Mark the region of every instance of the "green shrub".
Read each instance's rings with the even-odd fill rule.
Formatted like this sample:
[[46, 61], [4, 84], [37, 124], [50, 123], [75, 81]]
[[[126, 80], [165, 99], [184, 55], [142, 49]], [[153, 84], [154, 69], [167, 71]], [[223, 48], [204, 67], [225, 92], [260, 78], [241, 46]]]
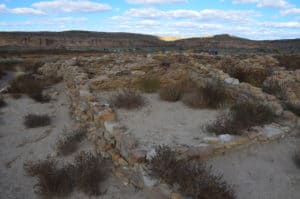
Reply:
[[154, 78], [143, 78], [145, 79], [141, 79], [138, 83], [139, 88], [144, 92], [149, 93], [153, 93], [158, 91], [160, 87], [160, 81], [158, 79]]
[[245, 130], [249, 128], [254, 126], [258, 126], [270, 123], [276, 119], [276, 115], [271, 108], [261, 104], [257, 104], [248, 102], [244, 102], [233, 105], [228, 113], [221, 113], [213, 123], [206, 126], [206, 128], [209, 132], [217, 134], [235, 134], [240, 135]]
[[157, 155], [150, 160], [148, 164], [151, 176], [161, 179], [170, 185], [179, 186], [180, 190], [186, 195], [192, 198], [211, 199], [234, 199], [235, 195], [232, 189], [228, 186], [226, 182], [222, 180], [222, 176], [212, 174], [211, 167], [207, 167], [203, 162], [194, 160], [194, 161], [176, 158], [176, 153], [167, 146], [161, 146], [156, 149]]

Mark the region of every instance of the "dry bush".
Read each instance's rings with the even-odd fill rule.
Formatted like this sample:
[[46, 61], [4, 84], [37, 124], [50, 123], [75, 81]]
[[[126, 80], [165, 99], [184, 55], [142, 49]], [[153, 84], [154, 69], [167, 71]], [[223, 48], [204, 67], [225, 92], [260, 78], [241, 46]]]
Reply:
[[159, 79], [155, 78], [143, 78], [145, 79], [141, 79], [138, 83], [139, 88], [144, 92], [149, 93], [153, 93], [158, 91], [160, 87], [160, 83]]
[[2, 108], [6, 106], [7, 104], [0, 96], [0, 108]]
[[231, 107], [229, 113], [223, 113], [217, 117], [216, 121], [206, 126], [207, 131], [217, 134], [217, 135], [222, 134], [234, 134], [238, 135], [242, 134], [243, 130], [249, 129], [250, 127], [264, 125], [273, 122], [276, 118], [276, 116], [272, 109], [264, 105], [247, 102], [243, 102], [234, 105]]
[[299, 150], [297, 151], [296, 151], [293, 157], [293, 160], [296, 166], [300, 169], [300, 150]]
[[176, 153], [166, 146], [161, 146], [156, 149], [157, 155], [152, 158], [149, 162], [150, 175], [157, 178], [161, 179], [170, 185], [179, 185], [180, 189], [184, 194], [193, 198], [210, 199], [234, 199], [235, 196], [231, 188], [222, 179], [222, 175], [213, 175], [211, 171], [211, 167], [207, 167], [203, 162], [199, 161], [193, 161], [181, 159], [176, 159]]
[[39, 115], [33, 114], [29, 114], [24, 117], [24, 125], [28, 128], [33, 128], [45, 126], [50, 125], [51, 121], [51, 118], [47, 115]]
[[288, 102], [284, 104], [285, 108], [290, 111], [294, 113], [296, 115], [300, 117], [300, 105], [298, 104], [294, 104], [290, 102]]
[[281, 55], [274, 57], [279, 61], [279, 65], [282, 67], [284, 67], [289, 70], [295, 70], [300, 69], [300, 55], [295, 55], [297, 54], [293, 55], [292, 54], [290, 55]]
[[38, 102], [44, 103], [50, 101], [50, 98], [47, 96], [43, 95], [43, 91], [45, 87], [45, 82], [40, 80], [35, 79], [32, 75], [23, 75], [16, 78], [16, 79], [12, 81], [8, 90], [9, 93], [14, 94], [26, 94], [33, 99]]
[[63, 136], [59, 139], [57, 140], [56, 145], [56, 149], [59, 155], [68, 155], [76, 151], [78, 148], [79, 143], [82, 141], [86, 133], [85, 129], [78, 129], [73, 131], [67, 132], [64, 128]]
[[175, 84], [176, 85], [170, 85], [166, 87], [160, 89], [159, 91], [159, 95], [162, 100], [173, 102], [180, 100], [180, 99], [182, 95], [182, 89]]
[[281, 100], [286, 100], [287, 96], [286, 89], [286, 87], [283, 82], [275, 81], [271, 81], [269, 82], [263, 86], [263, 91], [270, 94], [274, 95]]
[[50, 197], [48, 198], [65, 196], [71, 193], [74, 187], [74, 167], [71, 165], [64, 165], [63, 167], [59, 168], [56, 160], [49, 158], [43, 161], [32, 162], [28, 162], [24, 163], [24, 169], [27, 174], [32, 177], [37, 177], [37, 184], [34, 185], [35, 191], [36, 193], [45, 197]]
[[249, 68], [247, 71], [245, 68], [239, 67], [232, 67], [234, 68], [230, 68], [230, 70], [225, 70], [230, 76], [235, 78], [242, 82], [246, 82], [254, 86], [261, 87], [263, 83], [267, 77], [267, 72], [264, 70], [253, 69]]
[[0, 80], [5, 74], [5, 73], [1, 68], [0, 71]]
[[104, 180], [105, 176], [104, 168], [103, 159], [100, 155], [93, 155], [92, 153], [86, 152], [82, 152], [77, 156], [75, 158], [76, 178], [76, 182], [77, 188], [88, 195], [97, 195], [101, 194], [100, 188], [99, 187], [100, 183]]
[[202, 108], [206, 107], [211, 108], [217, 108], [220, 106], [229, 102], [230, 98], [226, 91], [226, 89], [224, 85], [221, 81], [217, 80], [216, 81], [208, 83], [205, 87], [196, 88], [191, 91], [185, 93], [182, 99], [183, 103], [193, 108]]
[[113, 96], [112, 97], [110, 100], [110, 104], [117, 108], [134, 109], [139, 108], [145, 105], [145, 100], [137, 91], [128, 89], [124, 89], [126, 90], [123, 90], [117, 94]]

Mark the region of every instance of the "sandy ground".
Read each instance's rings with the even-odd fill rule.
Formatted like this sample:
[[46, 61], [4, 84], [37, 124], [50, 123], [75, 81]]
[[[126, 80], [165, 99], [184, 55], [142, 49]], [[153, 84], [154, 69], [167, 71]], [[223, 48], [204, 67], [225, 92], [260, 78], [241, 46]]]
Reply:
[[300, 145], [300, 138], [289, 137], [282, 140], [266, 144], [257, 144], [239, 151], [231, 152], [221, 157], [217, 157], [210, 161], [216, 172], [222, 172], [226, 181], [233, 186], [237, 196], [237, 199], [296, 199], [300, 198], [300, 169], [296, 167], [292, 159], [292, 157], [296, 150]]
[[[49, 103], [42, 104], [34, 102], [33, 100], [25, 96], [17, 100], [6, 97], [5, 101], [9, 104], [5, 107], [0, 109], [0, 199], [35, 199], [40, 197], [34, 193], [33, 186], [36, 182], [34, 178], [28, 177], [24, 175], [23, 166], [24, 161], [31, 160], [45, 159], [47, 155], [55, 154], [55, 145], [56, 141], [61, 134], [64, 128], [70, 129], [74, 123], [69, 114], [67, 98], [63, 90], [63, 84], [54, 87], [53, 89], [59, 91], [59, 95]], [[135, 191], [134, 189], [123, 185], [112, 173], [101, 185], [106, 194], [96, 198], [113, 199], [140, 198], [142, 199], [147, 198], [144, 193]], [[51, 126], [29, 129], [25, 128], [23, 124], [23, 117], [29, 113], [48, 114], [52, 117], [52, 122]], [[92, 151], [92, 145], [86, 141], [84, 141], [77, 152], [78, 153], [83, 150], [88, 151]], [[90, 198], [85, 195], [80, 193], [75, 193], [68, 198], [77, 199], [81, 199]], [[71, 156], [60, 158], [66, 161], [70, 161], [74, 158]]]
[[[165, 145], [174, 146], [181, 145], [196, 146], [201, 143], [202, 138], [209, 136], [203, 129], [204, 129], [203, 125], [208, 123], [216, 118], [218, 111], [205, 109], [192, 109], [186, 106], [181, 102], [167, 102], [159, 99], [158, 94], [143, 94], [146, 100], [147, 105], [137, 110], [132, 110], [118, 109], [117, 114], [119, 121], [123, 124], [128, 127], [129, 131], [136, 137], [140, 145], [150, 149], [158, 145]], [[112, 93], [106, 92], [105, 100], [109, 99]]]

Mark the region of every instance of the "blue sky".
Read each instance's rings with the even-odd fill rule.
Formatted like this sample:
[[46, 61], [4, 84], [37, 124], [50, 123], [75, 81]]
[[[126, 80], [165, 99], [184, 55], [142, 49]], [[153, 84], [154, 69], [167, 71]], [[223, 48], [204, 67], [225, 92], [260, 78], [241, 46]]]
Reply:
[[103, 31], [108, 32], [129, 32], [169, 36], [192, 37], [203, 36], [228, 33], [227, 34], [254, 39], [271, 39], [294, 38], [300, 38], [300, 0], [210, 0], [208, 1], [200, 0], [96, 0], [0, 0], [0, 31], [52, 31], [75, 30]]

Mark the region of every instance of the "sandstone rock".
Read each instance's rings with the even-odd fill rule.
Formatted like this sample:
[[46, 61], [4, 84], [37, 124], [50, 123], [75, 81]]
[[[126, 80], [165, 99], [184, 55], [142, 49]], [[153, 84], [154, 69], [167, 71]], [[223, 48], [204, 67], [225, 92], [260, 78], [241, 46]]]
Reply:
[[114, 121], [116, 120], [116, 116], [114, 112], [110, 109], [106, 109], [102, 111], [99, 113], [95, 113], [97, 114], [93, 117], [97, 120], [106, 121]]

